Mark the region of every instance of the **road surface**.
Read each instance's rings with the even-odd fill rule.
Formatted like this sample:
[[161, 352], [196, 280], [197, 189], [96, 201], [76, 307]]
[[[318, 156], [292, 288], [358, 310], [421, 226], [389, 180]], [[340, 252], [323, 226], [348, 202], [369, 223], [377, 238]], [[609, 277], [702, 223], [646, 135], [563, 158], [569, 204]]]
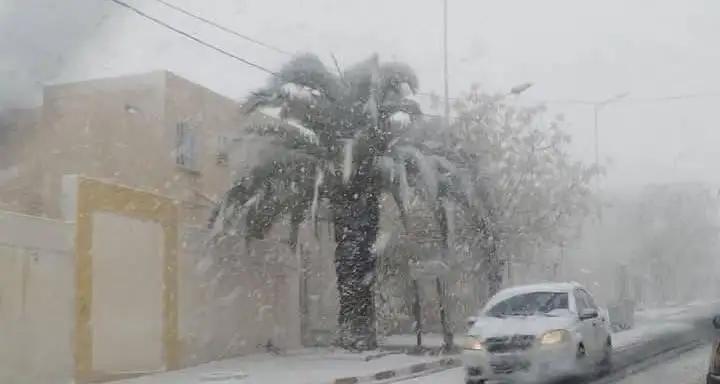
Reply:
[[[707, 370], [710, 346], [704, 346], [670, 359], [642, 371], [633, 373], [626, 377], [614, 382], [614, 384], [700, 384], [704, 383], [704, 377]], [[464, 373], [461, 367], [426, 376], [399, 382], [402, 384], [464, 384]]]
[[681, 355], [674, 359], [663, 362], [644, 371], [638, 372], [619, 381], [616, 381], [617, 384], [659, 384], [663, 383], [674, 384], [700, 384], [705, 382], [704, 379], [708, 366], [710, 354], [710, 346], [704, 346]]

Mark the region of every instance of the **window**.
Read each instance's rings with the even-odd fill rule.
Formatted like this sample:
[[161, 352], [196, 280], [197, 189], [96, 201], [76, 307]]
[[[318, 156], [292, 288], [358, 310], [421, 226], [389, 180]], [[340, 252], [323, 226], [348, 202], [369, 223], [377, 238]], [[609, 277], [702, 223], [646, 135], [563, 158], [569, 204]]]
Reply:
[[502, 317], [507, 316], [523, 316], [532, 315], [538, 313], [548, 313], [554, 310], [561, 309], [568, 309], [568, 297], [567, 293], [559, 292], [533, 292], [531, 293], [521, 294], [502, 301], [487, 311], [488, 316]]
[[227, 136], [220, 135], [218, 137], [216, 157], [216, 165], [227, 165], [229, 160], [229, 147], [230, 141]]
[[595, 303], [593, 298], [592, 297], [586, 290], [582, 289], [580, 291], [583, 296], [588, 307], [595, 309], [598, 309], [597, 305]]
[[581, 312], [589, 307], [589, 306], [586, 301], [585, 296], [581, 290], [577, 289], [574, 291], [574, 295], [576, 303], [576, 309], [578, 313], [583, 313]]
[[176, 126], [176, 147], [175, 151], [176, 159], [176, 164], [184, 168], [191, 170], [196, 170], [196, 149], [194, 132], [189, 122], [179, 122]]

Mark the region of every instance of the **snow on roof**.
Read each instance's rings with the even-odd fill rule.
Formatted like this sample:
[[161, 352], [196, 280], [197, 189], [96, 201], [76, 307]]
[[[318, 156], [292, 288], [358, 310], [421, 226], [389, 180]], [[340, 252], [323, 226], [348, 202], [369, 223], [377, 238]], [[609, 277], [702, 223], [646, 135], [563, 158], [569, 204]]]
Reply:
[[486, 308], [488, 308], [498, 303], [511, 297], [523, 294], [535, 292], [565, 292], [570, 293], [576, 288], [582, 287], [579, 283], [573, 282], [557, 282], [553, 283], [543, 283], [517, 286], [504, 289], [499, 292], [487, 303]]

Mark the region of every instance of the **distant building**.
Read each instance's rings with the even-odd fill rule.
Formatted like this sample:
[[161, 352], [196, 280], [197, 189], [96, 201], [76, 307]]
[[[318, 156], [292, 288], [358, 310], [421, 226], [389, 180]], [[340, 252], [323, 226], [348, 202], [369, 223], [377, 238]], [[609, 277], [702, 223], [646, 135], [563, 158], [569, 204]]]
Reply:
[[42, 106], [32, 110], [12, 111], [4, 114], [0, 131], [0, 207], [20, 212], [60, 218], [59, 195], [62, 174], [79, 174], [105, 179], [174, 197], [183, 202], [183, 218], [190, 223], [200, 223], [206, 220], [209, 208], [230, 185], [236, 173], [249, 166], [253, 159], [252, 148], [235, 141], [243, 125], [259, 119], [271, 123], [278, 121], [267, 117], [242, 115], [237, 102], [167, 71], [157, 71], [149, 73], [47, 86], [44, 90]]

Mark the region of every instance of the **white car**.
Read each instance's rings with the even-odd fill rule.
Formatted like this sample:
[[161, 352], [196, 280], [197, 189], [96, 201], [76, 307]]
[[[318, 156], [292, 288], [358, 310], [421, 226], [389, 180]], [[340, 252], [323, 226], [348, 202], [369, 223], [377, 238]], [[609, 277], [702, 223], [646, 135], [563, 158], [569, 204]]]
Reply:
[[467, 384], [477, 384], [492, 380], [505, 380], [534, 382], [610, 368], [612, 351], [611, 331], [607, 311], [599, 308], [587, 290], [577, 283], [554, 283], [522, 286], [502, 290], [491, 299], [475, 318], [464, 342], [463, 358]]

